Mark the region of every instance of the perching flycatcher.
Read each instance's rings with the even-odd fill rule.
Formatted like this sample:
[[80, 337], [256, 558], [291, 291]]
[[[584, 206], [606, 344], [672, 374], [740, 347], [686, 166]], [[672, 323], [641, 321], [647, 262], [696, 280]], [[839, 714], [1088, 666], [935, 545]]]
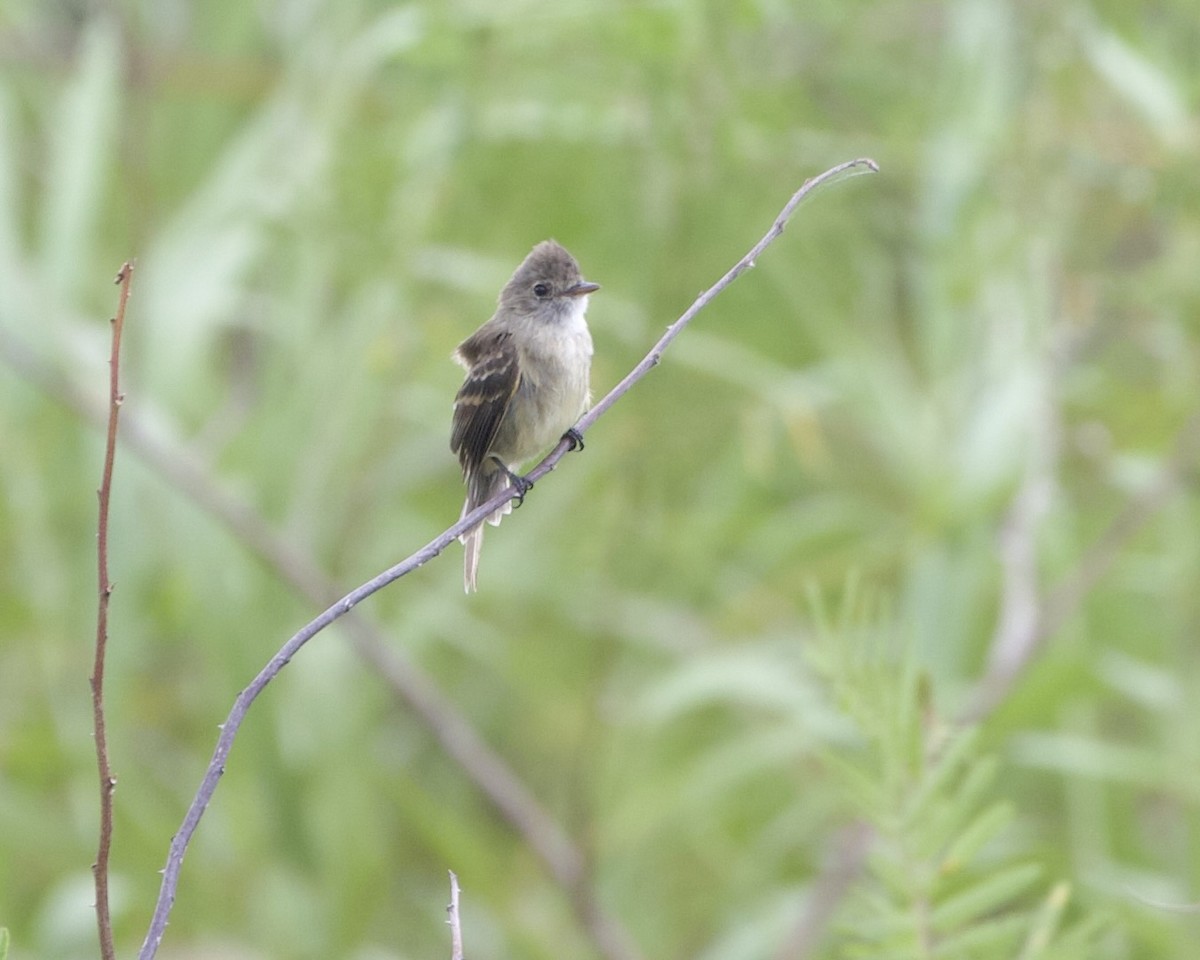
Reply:
[[[459, 458], [467, 488], [463, 517], [511, 484], [523, 495], [528, 483], [516, 471], [520, 465], [567, 434], [590, 403], [589, 376], [593, 347], [585, 316], [589, 295], [600, 287], [583, 279], [576, 260], [554, 240], [537, 244], [502, 289], [495, 314], [457, 348], [453, 357], [467, 369], [466, 379], [456, 396], [450, 446]], [[464, 584], [467, 592], [475, 591], [483, 531], [482, 523], [461, 537], [465, 549]], [[511, 510], [511, 500], [486, 519], [494, 526]]]

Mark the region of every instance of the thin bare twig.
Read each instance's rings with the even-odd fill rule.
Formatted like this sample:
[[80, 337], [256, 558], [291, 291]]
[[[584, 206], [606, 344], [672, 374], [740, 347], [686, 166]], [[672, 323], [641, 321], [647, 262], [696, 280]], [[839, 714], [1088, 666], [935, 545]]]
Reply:
[[[516, 496], [512, 486], [464, 517], [412, 555], [341, 598], [290, 638], [238, 696], [222, 728], [212, 758], [182, 825], [172, 841], [153, 918], [139, 956], [141, 960], [153, 958], [165, 932], [186, 850], [221, 778], [233, 741], [253, 701], [307, 641], [374, 593], [433, 559], [455, 540]], [[845, 162], [806, 182], [788, 202], [765, 236], [735, 266], [699, 297], [685, 313], [669, 328], [639, 365], [609, 392], [575, 427], [580, 435], [658, 362], [663, 352], [700, 310], [746, 270], [752, 267], [757, 257], [779, 236], [796, 208], [815, 188], [849, 174], [879, 170], [873, 160], [863, 159]], [[566, 437], [527, 475], [532, 482], [547, 474], [573, 445]]]
[[108, 754], [103, 693], [105, 661], [108, 635], [108, 608], [113, 586], [108, 575], [108, 526], [111, 490], [120, 408], [124, 398], [119, 389], [119, 367], [120, 345], [127, 305], [131, 290], [133, 262], [123, 263], [114, 281], [120, 288], [117, 312], [112, 321], [107, 435], [101, 483], [98, 492], [99, 507], [97, 544], [98, 570], [98, 611], [93, 670], [90, 679], [93, 709], [94, 739], [100, 787], [100, 815], [98, 852], [93, 868], [99, 941], [103, 960], [114, 960], [115, 954], [108, 891], [108, 873], [113, 829], [112, 800], [116, 785]]
[[451, 870], [449, 874], [451, 886], [451, 901], [447, 908], [448, 917], [447, 922], [451, 928], [452, 956], [451, 960], [463, 960], [463, 952], [459, 904], [460, 888], [456, 874]]

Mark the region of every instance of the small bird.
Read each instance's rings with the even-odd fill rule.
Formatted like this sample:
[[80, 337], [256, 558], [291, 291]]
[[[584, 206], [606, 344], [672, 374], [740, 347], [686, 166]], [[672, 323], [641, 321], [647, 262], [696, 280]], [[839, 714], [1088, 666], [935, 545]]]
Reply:
[[[467, 489], [462, 517], [513, 484], [522, 498], [531, 484], [515, 472], [520, 465], [568, 433], [590, 403], [589, 377], [593, 346], [585, 315], [589, 295], [599, 289], [599, 284], [585, 281], [573, 256], [557, 242], [549, 239], [535, 246], [500, 292], [495, 314], [457, 348], [453, 358], [467, 369], [466, 378], [455, 399], [450, 449], [458, 455]], [[460, 537], [464, 545], [464, 586], [468, 593], [475, 590], [484, 527], [480, 524]], [[486, 519], [494, 526], [511, 510], [511, 500]], [[574, 433], [572, 442], [582, 447], [582, 439]]]

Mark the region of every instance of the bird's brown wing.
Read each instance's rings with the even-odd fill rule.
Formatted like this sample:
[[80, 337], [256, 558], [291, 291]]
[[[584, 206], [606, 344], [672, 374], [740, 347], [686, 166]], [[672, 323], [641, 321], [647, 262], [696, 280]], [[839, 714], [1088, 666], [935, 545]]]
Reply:
[[485, 338], [471, 337], [459, 347], [458, 355], [469, 364], [467, 378], [456, 395], [450, 448], [457, 453], [465, 475], [481, 465], [489, 451], [520, 382], [520, 372], [518, 354], [508, 332], [488, 333]]

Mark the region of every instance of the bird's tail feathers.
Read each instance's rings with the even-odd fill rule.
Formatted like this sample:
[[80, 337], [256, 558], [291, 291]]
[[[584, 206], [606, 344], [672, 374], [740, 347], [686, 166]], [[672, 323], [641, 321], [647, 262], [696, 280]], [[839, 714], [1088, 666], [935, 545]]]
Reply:
[[461, 538], [464, 545], [464, 589], [467, 594], [477, 591], [477, 573], [484, 532], [483, 525], [478, 525]]
[[[487, 473], [477, 472], [467, 478], [468, 491], [460, 519], [507, 488], [511, 482], [502, 470], [495, 470]], [[477, 573], [484, 532], [484, 528], [481, 523], [459, 537], [464, 546], [464, 589], [469, 593], [477, 590]], [[499, 525], [504, 515], [511, 513], [513, 505], [510, 501], [484, 519], [493, 526]]]

